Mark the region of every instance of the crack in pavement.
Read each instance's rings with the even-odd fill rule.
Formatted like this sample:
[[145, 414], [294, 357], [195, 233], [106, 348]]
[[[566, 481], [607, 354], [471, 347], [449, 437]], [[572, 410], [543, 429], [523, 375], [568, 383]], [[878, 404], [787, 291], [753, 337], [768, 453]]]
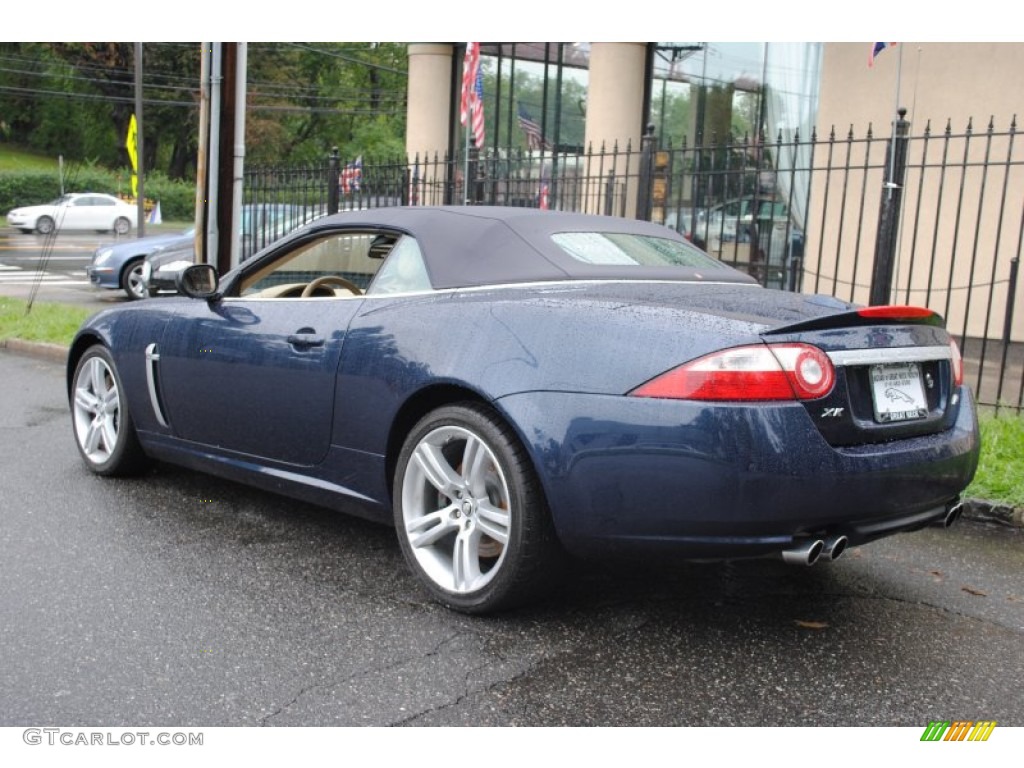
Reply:
[[375, 674], [385, 673], [389, 670], [402, 666], [412, 661], [428, 659], [439, 654], [443, 647], [453, 642], [462, 635], [473, 634], [471, 631], [460, 629], [440, 641], [429, 651], [425, 654], [410, 656], [342, 677], [309, 685], [299, 690], [292, 699], [273, 712], [261, 718], [259, 722], [260, 728], [270, 725], [270, 720], [280, 715], [296, 704], [302, 697], [317, 689], [352, 681]]

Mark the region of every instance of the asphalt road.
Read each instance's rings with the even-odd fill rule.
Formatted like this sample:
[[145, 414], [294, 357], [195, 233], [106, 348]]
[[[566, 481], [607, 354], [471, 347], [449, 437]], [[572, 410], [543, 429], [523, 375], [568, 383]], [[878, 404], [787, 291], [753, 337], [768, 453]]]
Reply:
[[468, 618], [432, 604], [407, 573], [391, 529], [161, 464], [138, 480], [96, 478], [85, 469], [73, 444], [61, 365], [0, 352], [0, 543], [0, 727], [85, 723], [96, 726], [607, 725], [660, 726], [925, 726], [932, 719], [992, 719], [1002, 726], [1024, 726], [1024, 541], [1021, 530], [973, 522], [901, 536], [853, 550], [836, 563], [804, 569], [770, 561], [723, 564], [580, 564], [542, 606], [496, 618]]
[[[24, 234], [17, 230], [6, 226], [0, 226], [0, 295], [36, 301], [56, 302], [100, 308], [128, 300], [122, 291], [93, 288], [86, 275], [85, 268], [90, 262], [94, 251], [99, 245], [118, 241], [117, 236], [112, 233], [59, 232], [52, 240], [38, 234]], [[164, 225], [147, 225], [147, 235], [179, 232], [186, 228], [187, 224], [168, 224]], [[127, 237], [136, 237], [134, 232]]]

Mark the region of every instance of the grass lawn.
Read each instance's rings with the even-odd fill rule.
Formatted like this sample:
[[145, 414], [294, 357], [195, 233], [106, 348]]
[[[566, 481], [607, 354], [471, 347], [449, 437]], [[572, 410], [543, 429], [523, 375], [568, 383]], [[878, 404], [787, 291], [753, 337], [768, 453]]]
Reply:
[[0, 173], [7, 172], [17, 172], [32, 171], [47, 172], [52, 171], [56, 175], [59, 169], [58, 158], [52, 157], [13, 147], [9, 144], [0, 143]]
[[965, 492], [966, 497], [1001, 503], [1017, 507], [1024, 506], [1024, 416], [1004, 415], [998, 418], [984, 414], [980, 419], [982, 438], [982, 452], [978, 470], [975, 479]]
[[97, 311], [84, 307], [76, 307], [52, 303], [34, 303], [30, 312], [26, 314], [27, 301], [6, 297], [0, 297], [0, 340], [15, 339], [64, 345], [69, 345], [74, 335], [83, 321]]

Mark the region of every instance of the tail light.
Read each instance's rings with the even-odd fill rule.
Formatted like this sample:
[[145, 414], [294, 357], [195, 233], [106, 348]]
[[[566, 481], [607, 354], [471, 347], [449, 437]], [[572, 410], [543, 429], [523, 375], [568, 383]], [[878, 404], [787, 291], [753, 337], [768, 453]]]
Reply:
[[787, 343], [782, 344], [742, 346], [707, 355], [675, 368], [649, 381], [630, 392], [630, 396], [708, 401], [742, 401], [809, 400], [823, 397], [831, 391], [835, 381], [835, 370], [831, 361], [821, 349], [805, 344]]
[[876, 319], [909, 320], [931, 317], [935, 314], [932, 310], [923, 307], [899, 305], [882, 305], [863, 308], [857, 311], [858, 315], [865, 318]]
[[951, 352], [951, 361], [952, 373], [955, 387], [960, 387], [963, 383], [963, 363], [961, 354], [955, 340], [950, 339], [949, 345]]

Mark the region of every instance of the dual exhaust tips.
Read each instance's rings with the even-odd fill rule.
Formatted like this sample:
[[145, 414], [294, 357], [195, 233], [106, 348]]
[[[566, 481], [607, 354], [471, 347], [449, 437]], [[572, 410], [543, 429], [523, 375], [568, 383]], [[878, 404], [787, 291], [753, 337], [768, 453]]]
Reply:
[[[793, 547], [782, 551], [781, 556], [787, 564], [811, 566], [820, 559], [835, 561], [842, 555], [848, 546], [848, 540], [846, 536], [841, 535], [822, 539], [812, 539], [806, 540]], [[958, 501], [949, 505], [941, 519], [936, 519], [934, 524], [948, 529], [961, 517], [963, 510], [963, 503]]]
[[839, 558], [847, 548], [848, 540], [846, 536], [837, 536], [824, 539], [815, 539], [802, 542], [796, 546], [781, 552], [783, 561], [789, 564], [811, 566], [820, 559], [833, 561]]

